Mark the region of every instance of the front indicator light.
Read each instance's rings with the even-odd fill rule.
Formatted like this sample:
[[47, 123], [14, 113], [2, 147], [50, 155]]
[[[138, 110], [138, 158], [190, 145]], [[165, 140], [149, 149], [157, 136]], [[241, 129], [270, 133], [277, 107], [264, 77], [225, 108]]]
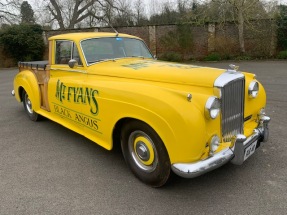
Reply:
[[259, 90], [259, 83], [257, 81], [253, 81], [249, 84], [248, 91], [249, 98], [256, 98], [258, 94]]
[[218, 98], [214, 97], [209, 97], [206, 103], [205, 108], [205, 114], [206, 118], [210, 119], [214, 119], [219, 115], [220, 111], [220, 102]]

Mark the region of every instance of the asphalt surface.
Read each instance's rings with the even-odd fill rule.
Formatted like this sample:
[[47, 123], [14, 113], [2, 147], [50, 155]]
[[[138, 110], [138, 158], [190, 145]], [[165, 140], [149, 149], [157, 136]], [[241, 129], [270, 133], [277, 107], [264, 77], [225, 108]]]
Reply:
[[[266, 61], [264, 62], [239, 62], [240, 70], [254, 72], [266, 88], [268, 98], [267, 113], [271, 116], [269, 142], [262, 146], [241, 167], [229, 164], [195, 179], [185, 179], [177, 177], [168, 185], [159, 189], [150, 188], [136, 179], [126, 166], [119, 150], [108, 151], [77, 134], [47, 119], [37, 122], [32, 122], [26, 117], [22, 104], [17, 102], [11, 95], [13, 77], [17, 73], [16, 69], [0, 69], [0, 214], [165, 214], [287, 214], [287, 170], [286, 166], [287, 154], [287, 131], [286, 127], [287, 117], [287, 61]], [[197, 63], [202, 65], [226, 68], [230, 62], [218, 63]]]

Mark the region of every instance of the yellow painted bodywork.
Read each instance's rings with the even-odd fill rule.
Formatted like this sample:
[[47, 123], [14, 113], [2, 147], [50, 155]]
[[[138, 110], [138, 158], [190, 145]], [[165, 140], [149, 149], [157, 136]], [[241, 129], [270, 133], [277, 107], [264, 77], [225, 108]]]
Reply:
[[[21, 101], [19, 93], [22, 88], [27, 92], [33, 105], [34, 111], [90, 139], [108, 150], [113, 148], [113, 132], [117, 123], [123, 119], [135, 119], [143, 121], [152, 127], [158, 134], [164, 143], [169, 155], [171, 163], [188, 163], [207, 158], [209, 151], [208, 143], [214, 133], [220, 137], [221, 131], [220, 116], [213, 120], [207, 119], [204, 114], [205, 103], [210, 96], [215, 96], [213, 84], [217, 77], [221, 75], [226, 70], [163, 62], [151, 59], [131, 58], [126, 58], [106, 61], [87, 66], [82, 51], [79, 52], [83, 65], [72, 69], [67, 65], [56, 65], [54, 57], [55, 40], [69, 40], [74, 41], [80, 51], [80, 41], [87, 38], [104, 37], [115, 37], [115, 33], [81, 33], [79, 34], [68, 34], [50, 37], [50, 56], [49, 60], [50, 70], [48, 86], [48, 97], [50, 112], [41, 108], [40, 101], [41, 94], [37, 83], [37, 79], [32, 71], [28, 69], [21, 69], [14, 81], [14, 88], [17, 100]], [[244, 125], [244, 135], [250, 136], [254, 128], [258, 126], [257, 117], [260, 110], [265, 107], [266, 97], [264, 89], [261, 84], [257, 98], [251, 100], [248, 96], [248, 85], [254, 78], [254, 74], [244, 73], [245, 77], [245, 100], [244, 117], [253, 116]], [[230, 147], [230, 142], [221, 144], [217, 151]], [[129, 35], [120, 34], [119, 37], [133, 37]], [[190, 92], [192, 99], [188, 101], [187, 96]]]

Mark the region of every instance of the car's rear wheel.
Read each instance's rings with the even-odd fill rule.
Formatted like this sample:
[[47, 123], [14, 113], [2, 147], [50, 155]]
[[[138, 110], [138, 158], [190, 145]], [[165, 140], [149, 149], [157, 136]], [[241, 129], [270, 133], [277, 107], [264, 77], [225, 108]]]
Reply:
[[35, 112], [34, 112], [32, 103], [29, 97], [29, 96], [25, 90], [23, 90], [22, 94], [22, 98], [23, 104], [25, 111], [30, 119], [33, 121], [38, 121], [40, 119], [40, 115]]
[[125, 160], [127, 164], [137, 178], [147, 184], [154, 187], [159, 187], [164, 185], [167, 181], [170, 175], [171, 170], [169, 157], [166, 149], [162, 141], [158, 135], [151, 127], [144, 123], [139, 121], [130, 121], [124, 125], [121, 134], [121, 144], [122, 150]]

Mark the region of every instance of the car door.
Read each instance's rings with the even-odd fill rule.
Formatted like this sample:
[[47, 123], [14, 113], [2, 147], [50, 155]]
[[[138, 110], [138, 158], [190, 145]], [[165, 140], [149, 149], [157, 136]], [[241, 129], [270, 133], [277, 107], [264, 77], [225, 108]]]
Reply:
[[[82, 63], [76, 43], [70, 40], [52, 40], [53, 51], [52, 60], [51, 58], [50, 78], [48, 86], [49, 90], [48, 89], [49, 106], [50, 104], [51, 113], [56, 120], [62, 124], [74, 130], [82, 129], [82, 125], [77, 120], [78, 114], [82, 112], [82, 106], [84, 102], [83, 91], [83, 83], [86, 78], [86, 69]], [[71, 69], [68, 64], [71, 59], [77, 59], [78, 65]]]

